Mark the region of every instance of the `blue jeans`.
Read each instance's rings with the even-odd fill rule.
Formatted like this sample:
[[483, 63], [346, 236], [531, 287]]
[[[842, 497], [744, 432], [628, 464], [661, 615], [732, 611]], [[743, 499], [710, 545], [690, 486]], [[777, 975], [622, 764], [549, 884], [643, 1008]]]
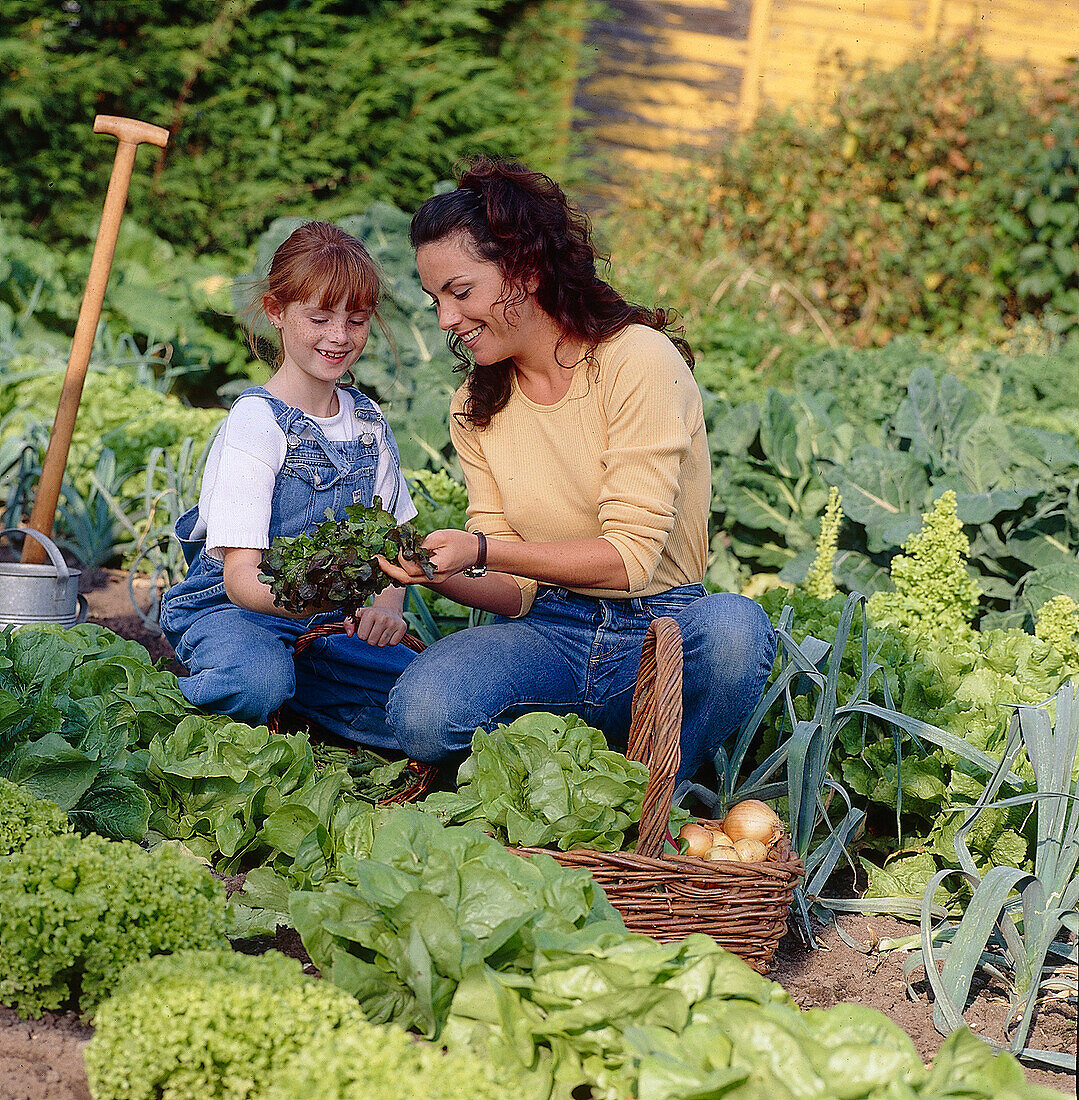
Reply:
[[433, 762], [469, 748], [475, 729], [489, 729], [529, 711], [575, 713], [604, 732], [610, 744], [624, 748], [628, 737], [632, 697], [645, 633], [652, 619], [669, 615], [677, 621], [683, 637], [683, 720], [679, 779], [693, 775], [747, 717], [761, 697], [776, 654], [775, 634], [765, 612], [754, 602], [737, 594], [705, 594], [702, 585], [688, 585], [650, 597], [596, 600], [558, 588], [541, 588], [532, 609], [520, 620], [501, 619], [445, 637], [417, 657], [402, 674], [388, 696], [387, 718], [403, 751], [416, 760]]
[[286, 702], [295, 711], [314, 720], [340, 737], [378, 749], [399, 750], [396, 738], [385, 722], [386, 697], [393, 683], [416, 654], [403, 645], [380, 647], [340, 634], [314, 640], [297, 659], [293, 657], [293, 643], [310, 625], [333, 619], [334, 615], [320, 615], [310, 620], [293, 620], [278, 616], [264, 615], [224, 603], [196, 617], [175, 644], [177, 658], [191, 673], [179, 681], [186, 698], [193, 704], [253, 725], [265, 723], [268, 716]]

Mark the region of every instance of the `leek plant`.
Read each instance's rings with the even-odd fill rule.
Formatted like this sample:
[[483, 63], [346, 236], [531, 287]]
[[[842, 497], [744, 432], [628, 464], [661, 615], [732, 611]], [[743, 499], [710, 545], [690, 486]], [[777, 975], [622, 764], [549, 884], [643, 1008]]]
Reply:
[[[811, 910], [880, 911], [916, 917], [921, 907], [916, 898], [822, 899], [822, 892], [841, 859], [851, 862], [848, 847], [862, 829], [865, 815], [828, 771], [836, 740], [848, 723], [860, 722], [864, 736], [871, 718], [888, 729], [893, 740], [897, 770], [896, 827], [899, 833], [902, 802], [902, 762], [904, 733], [921, 749], [921, 740], [930, 741], [994, 775], [999, 765], [992, 757], [947, 731], [902, 714], [895, 706], [883, 665], [870, 657], [865, 596], [853, 592], [846, 600], [833, 641], [807, 636], [798, 642], [792, 634], [793, 608], [784, 607], [776, 630], [780, 644], [778, 668], [764, 696], [730, 744], [716, 754], [717, 791], [686, 780], [675, 791], [676, 804], [691, 794], [703, 802], [714, 817], [721, 817], [730, 804], [749, 797], [766, 801], [786, 798], [792, 847], [805, 864], [805, 878], [794, 895], [808, 941], [814, 943], [809, 916]], [[788, 732], [766, 759], [742, 780], [747, 753], [767, 715], [780, 708], [779, 728]], [[855, 614], [860, 614], [861, 673], [848, 698], [839, 699], [840, 668], [855, 622]], [[801, 695], [813, 700], [812, 712], [803, 719], [794, 701]], [[1000, 779], [1018, 788], [1022, 782], [1005, 767]], [[835, 821], [828, 810], [837, 798], [844, 813]], [[884, 706], [870, 698], [878, 689]]]
[[[147, 456], [141, 510], [136, 512], [119, 499], [118, 493], [104, 486], [95, 474], [90, 478], [95, 490], [103, 495], [116, 519], [130, 535], [134, 543], [133, 554], [128, 566], [128, 592], [132, 604], [145, 626], [159, 631], [160, 595], [185, 575], [186, 567], [181, 546], [173, 534], [173, 527], [177, 519], [198, 500], [202, 473], [212, 442], [212, 438], [198, 451], [195, 439], [187, 435], [176, 450], [175, 459], [163, 447], [154, 447]], [[135, 578], [149, 574], [151, 603], [148, 609], [142, 607], [135, 593]]]
[[115, 454], [109, 447], [103, 447], [91, 477], [91, 488], [84, 497], [68, 477], [64, 476], [61, 497], [58, 507], [59, 517], [57, 541], [60, 546], [69, 550], [85, 568], [92, 569], [104, 565], [117, 556], [119, 534], [108, 496], [117, 493], [124, 479], [122, 474], [118, 474]]
[[[1076, 1055], [1030, 1048], [1026, 1044], [1035, 1010], [1043, 991], [1076, 995], [1077, 945], [1063, 940], [1062, 931], [1079, 932], [1079, 780], [1079, 683], [1063, 686], [1046, 705], [1017, 707], [1010, 722], [1004, 756], [953, 839], [960, 868], [940, 870], [929, 882], [921, 908], [921, 947], [904, 965], [907, 978], [922, 965], [934, 996], [934, 1024], [943, 1034], [965, 1025], [963, 1014], [975, 971], [981, 967], [1009, 986], [1011, 1002], [1009, 1051], [1017, 1057], [1076, 1072]], [[994, 866], [980, 874], [964, 840], [981, 814], [991, 808], [1029, 804], [1035, 816], [1037, 841], [1033, 873], [1009, 866]], [[934, 891], [950, 875], [962, 875], [974, 892], [958, 922], [946, 916], [935, 928], [930, 910]], [[1034, 776], [1035, 790], [998, 800], [997, 796], [1011, 765], [1023, 749]]]

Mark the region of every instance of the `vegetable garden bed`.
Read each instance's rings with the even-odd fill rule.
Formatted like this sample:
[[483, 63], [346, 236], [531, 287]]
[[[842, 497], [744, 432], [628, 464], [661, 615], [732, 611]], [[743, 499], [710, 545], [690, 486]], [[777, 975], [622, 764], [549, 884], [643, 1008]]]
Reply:
[[[912, 1002], [905, 994], [902, 973], [903, 953], [861, 953], [843, 942], [833, 929], [818, 932], [826, 950], [806, 951], [790, 933], [780, 944], [770, 976], [782, 984], [802, 1008], [827, 1008], [844, 1001], [876, 1007], [909, 1033], [922, 1059], [931, 1060], [943, 1040], [933, 1026], [923, 982], [916, 987], [921, 999]], [[0, 1009], [0, 1099], [86, 1100], [89, 1096], [82, 1061], [82, 1049], [92, 1031], [71, 1014], [48, 1013], [40, 1020], [26, 1023], [8, 1009]], [[155, 657], [167, 656], [167, 647], [132, 612], [127, 593], [126, 573], [102, 569], [87, 577], [91, 619], [128, 638], [143, 643]], [[1059, 999], [1047, 1002], [1037, 1019], [1030, 1042], [1045, 1049], [1074, 1050], [1076, 1038], [1076, 1005]], [[915, 927], [888, 918], [847, 916], [840, 918], [843, 929], [854, 940], [865, 943], [912, 935]], [[990, 985], [979, 988], [967, 1018], [980, 1031], [1003, 1036], [1004, 997]], [[1075, 1076], [1027, 1067], [1027, 1079], [1071, 1095], [1075, 1090]], [[279, 935], [272, 945], [290, 955], [304, 957], [295, 933]], [[258, 945], [269, 948], [271, 942], [264, 938]]]

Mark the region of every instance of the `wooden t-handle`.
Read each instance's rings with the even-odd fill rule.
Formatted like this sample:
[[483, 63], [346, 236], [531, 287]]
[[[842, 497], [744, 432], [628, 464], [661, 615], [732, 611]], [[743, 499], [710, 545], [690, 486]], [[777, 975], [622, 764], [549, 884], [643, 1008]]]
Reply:
[[93, 129], [95, 133], [106, 133], [115, 136], [122, 142], [137, 145], [141, 143], [150, 143], [162, 148], [166, 146], [170, 135], [168, 129], [138, 120], [118, 116], [98, 115], [94, 121]]
[[[72, 436], [122, 217], [138, 144], [150, 143], [163, 148], [168, 141], [169, 131], [156, 125], [123, 117], [100, 115], [94, 121], [94, 132], [111, 134], [119, 139], [85, 289], [63, 384], [30, 519], [29, 526], [47, 536], [51, 535]], [[45, 548], [35, 540], [25, 538], [21, 561], [25, 564], [44, 564]]]

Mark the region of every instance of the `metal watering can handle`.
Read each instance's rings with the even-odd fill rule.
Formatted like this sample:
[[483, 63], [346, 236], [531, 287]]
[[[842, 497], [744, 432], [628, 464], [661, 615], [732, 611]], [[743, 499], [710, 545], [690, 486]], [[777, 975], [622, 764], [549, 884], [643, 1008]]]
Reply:
[[0, 538], [14, 534], [20, 534], [31, 537], [42, 545], [57, 573], [57, 580], [58, 586], [65, 585], [71, 576], [68, 567], [55, 543], [48, 536], [30, 527], [24, 528], [11, 528], [0, 530]]

